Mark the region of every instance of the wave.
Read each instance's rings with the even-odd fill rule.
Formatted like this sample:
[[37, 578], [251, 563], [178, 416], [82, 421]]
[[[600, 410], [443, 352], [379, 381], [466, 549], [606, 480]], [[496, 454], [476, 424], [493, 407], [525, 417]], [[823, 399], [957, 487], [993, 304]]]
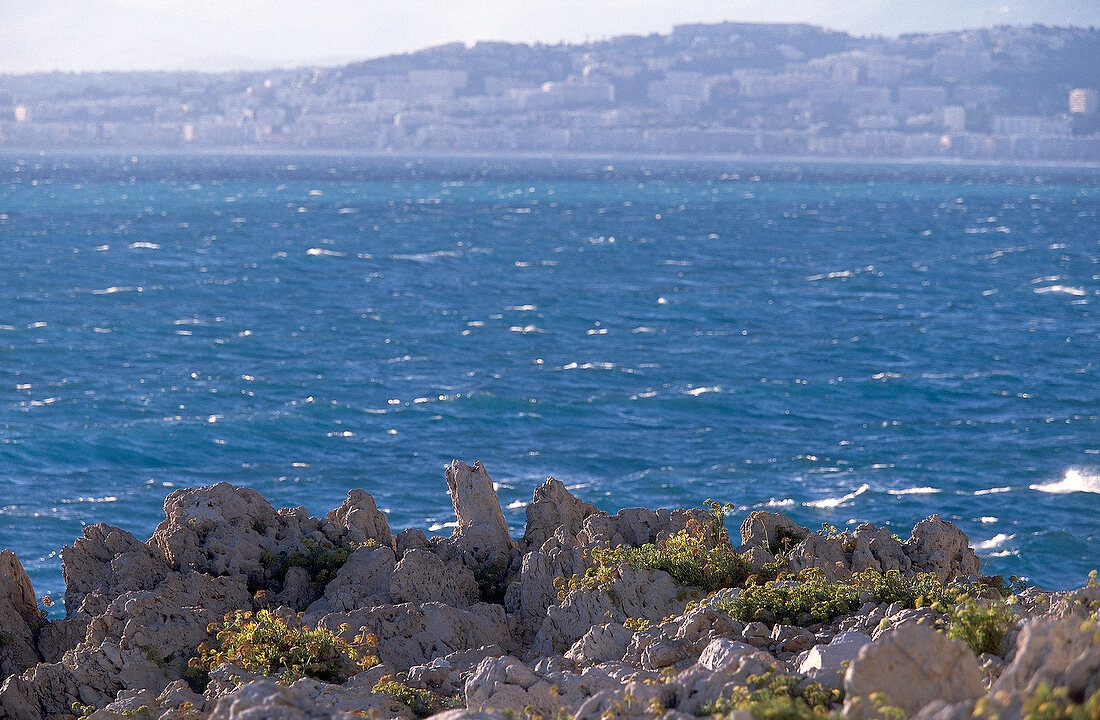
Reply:
[[865, 483], [852, 492], [838, 498], [827, 498], [805, 503], [807, 507], [828, 509], [838, 507], [845, 503], [849, 502], [857, 497], [870, 490], [870, 486]]
[[973, 496], [980, 496], [1010, 492], [1013, 489], [1010, 487], [996, 487], [992, 488], [979, 490], [973, 492]]
[[1064, 494], [1078, 492], [1100, 494], [1100, 473], [1090, 470], [1070, 468], [1065, 473], [1062, 479], [1054, 482], [1030, 485], [1029, 489], [1052, 494]]
[[1003, 533], [998, 533], [988, 540], [980, 542], [974, 545], [975, 550], [992, 550], [1003, 546], [1005, 542], [1015, 538], [1015, 534], [1010, 535]]
[[888, 494], [896, 496], [911, 495], [936, 494], [942, 492], [940, 489], [932, 487], [914, 487], [897, 490], [889, 490]]
[[1035, 288], [1033, 292], [1037, 294], [1056, 293], [1062, 293], [1074, 296], [1083, 296], [1087, 294], [1086, 290], [1079, 287], [1059, 285], [1048, 286]]
[[310, 256], [340, 257], [346, 255], [342, 252], [321, 248], [309, 248], [306, 254]]

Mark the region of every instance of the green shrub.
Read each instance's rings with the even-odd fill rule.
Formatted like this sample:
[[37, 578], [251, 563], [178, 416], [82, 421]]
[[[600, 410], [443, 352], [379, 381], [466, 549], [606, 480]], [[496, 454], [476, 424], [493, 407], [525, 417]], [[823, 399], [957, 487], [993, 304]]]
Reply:
[[711, 519], [704, 524], [690, 518], [685, 529], [656, 543], [648, 543], [639, 547], [593, 548], [591, 552], [593, 563], [583, 576], [575, 575], [568, 579], [559, 578], [555, 583], [561, 600], [572, 590], [608, 589], [619, 565], [626, 564], [637, 570], [644, 569], [666, 571], [678, 584], [698, 587], [707, 592], [742, 585], [752, 572], [751, 566], [734, 552], [724, 522], [724, 514], [727, 507], [708, 499], [705, 504]]
[[[302, 548], [279, 556], [267, 552], [263, 557], [264, 563], [272, 568], [272, 573], [275, 579], [282, 583], [290, 567], [302, 567], [309, 573], [313, 587], [317, 589], [322, 588], [334, 579], [340, 568], [347, 562], [348, 557], [361, 545], [353, 542], [338, 545], [326, 540], [319, 543], [310, 539], [305, 539]], [[365, 545], [371, 546], [375, 543], [370, 539]]]
[[817, 720], [830, 714], [830, 709], [844, 700], [842, 691], [824, 686], [816, 682], [807, 682], [801, 676], [781, 675], [772, 670], [764, 674], [747, 677], [747, 685], [736, 687], [729, 698], [723, 698], [702, 708], [704, 714], [728, 714], [735, 710], [748, 710], [756, 720]]
[[[278, 676], [280, 682], [287, 684], [306, 676], [329, 682], [342, 682], [357, 672], [377, 664], [378, 658], [369, 652], [378, 641], [371, 635], [359, 634], [351, 644], [338, 635], [322, 627], [312, 628], [276, 615], [266, 610], [256, 612], [238, 611], [227, 614], [221, 627], [214, 622], [208, 630], [216, 635], [216, 644], [213, 648], [202, 642], [198, 648], [198, 655], [189, 661], [190, 667], [207, 672], [224, 663], [232, 663], [247, 671]], [[347, 626], [342, 624], [340, 631], [345, 633]]]
[[804, 625], [827, 622], [838, 616], [853, 612], [860, 606], [861, 588], [855, 585], [827, 581], [820, 570], [811, 569], [801, 572], [796, 580], [772, 581], [761, 585], [753, 584], [745, 586], [737, 596], [715, 603], [713, 607], [743, 622], [759, 621], [771, 625], [777, 624]]
[[1014, 616], [1003, 600], [984, 601], [964, 595], [958, 598], [958, 604], [948, 612], [948, 636], [962, 640], [978, 655], [983, 653], [1000, 654], [1004, 639], [1014, 620]]
[[451, 696], [443, 696], [430, 690], [411, 687], [392, 676], [384, 677], [372, 688], [373, 692], [385, 694], [406, 705], [420, 718], [425, 718], [447, 709], [462, 707], [462, 699], [459, 695]]
[[1024, 704], [1023, 720], [1100, 720], [1100, 690], [1095, 692], [1080, 705], [1071, 700], [1066, 689], [1061, 687], [1050, 689], [1046, 684], [1042, 684], [1031, 698], [1027, 699]]

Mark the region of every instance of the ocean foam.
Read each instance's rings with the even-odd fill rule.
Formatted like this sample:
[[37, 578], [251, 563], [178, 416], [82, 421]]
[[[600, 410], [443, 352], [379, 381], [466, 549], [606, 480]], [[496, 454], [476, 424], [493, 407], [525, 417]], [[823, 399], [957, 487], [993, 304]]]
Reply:
[[1083, 296], [1087, 294], [1086, 290], [1080, 287], [1057, 285], [1038, 287], [1032, 291], [1037, 294], [1060, 293], [1076, 296]]
[[1058, 481], [1040, 484], [1033, 484], [1029, 486], [1030, 489], [1053, 494], [1064, 494], [1076, 492], [1080, 492], [1100, 494], [1100, 474], [1092, 470], [1084, 470], [1070, 467], [1065, 473], [1062, 479]]
[[865, 483], [852, 492], [838, 498], [828, 498], [804, 503], [805, 506], [810, 507], [826, 509], [836, 508], [852, 500], [870, 490], [870, 486]]
[[940, 489], [932, 487], [916, 487], [897, 490], [891, 490], [887, 492], [893, 496], [913, 495], [936, 494], [942, 492]]
[[1010, 492], [1012, 488], [1010, 487], [996, 487], [992, 488], [974, 491], [973, 496], [980, 496]]
[[1003, 533], [998, 533], [988, 540], [980, 542], [974, 545], [975, 550], [991, 550], [1003, 546], [1005, 542], [1014, 538], [1015, 534], [1010, 535]]

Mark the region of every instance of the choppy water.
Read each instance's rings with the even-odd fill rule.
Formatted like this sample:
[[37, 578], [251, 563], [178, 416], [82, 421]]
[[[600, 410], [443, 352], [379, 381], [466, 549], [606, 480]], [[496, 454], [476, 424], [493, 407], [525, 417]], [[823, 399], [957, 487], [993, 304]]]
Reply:
[[914, 522], [937, 511], [967, 531], [990, 573], [1018, 573], [1051, 588], [1079, 585], [1100, 558], [1100, 170], [1079, 169], [739, 163], [370, 159], [321, 157], [124, 157], [5, 155], [0, 163], [0, 545], [17, 550], [41, 593], [62, 590], [57, 550], [89, 523], [108, 521], [148, 538], [170, 489], [224, 480], [257, 488], [276, 506], [299, 505], [323, 514], [357, 485], [372, 492], [395, 526], [450, 532], [443, 466], [453, 457], [486, 462], [518, 534], [533, 487], [551, 474], [600, 507], [694, 505], [709, 497], [751, 508], [777, 508], [811, 527], [872, 521], [906, 534]]

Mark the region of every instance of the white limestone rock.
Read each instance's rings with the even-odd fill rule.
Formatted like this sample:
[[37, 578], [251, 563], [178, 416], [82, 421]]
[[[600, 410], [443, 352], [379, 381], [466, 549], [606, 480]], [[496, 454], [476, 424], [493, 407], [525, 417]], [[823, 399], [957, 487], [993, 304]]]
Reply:
[[389, 592], [395, 603], [414, 602], [438, 602], [456, 607], [467, 607], [478, 602], [480, 591], [473, 572], [456, 560], [446, 563], [433, 553], [417, 549], [409, 549], [402, 557], [393, 571]]
[[855, 632], [840, 632], [827, 644], [816, 645], [798, 657], [797, 672], [823, 685], [834, 688], [842, 688], [844, 676], [847, 666], [855, 660], [861, 648], [872, 642], [871, 636]]
[[364, 544], [371, 540], [384, 547], [394, 548], [394, 541], [386, 516], [378, 508], [372, 496], [363, 489], [352, 489], [341, 505], [327, 513], [321, 523], [321, 529], [331, 542], [341, 544], [351, 543]]
[[1100, 632], [1078, 617], [1070, 616], [1062, 618], [1036, 618], [1024, 622], [1017, 639], [1015, 652], [992, 689], [994, 696], [1011, 697], [1025, 697], [1033, 694], [1041, 683], [1051, 687], [1065, 687], [1072, 697], [1087, 697], [1100, 688]]
[[943, 582], [976, 574], [979, 569], [979, 560], [970, 545], [967, 536], [952, 523], [942, 520], [935, 514], [918, 523], [913, 529], [911, 536], [904, 544], [905, 551], [912, 563], [912, 569], [916, 572], [929, 572], [934, 574]]
[[870, 720], [871, 709], [865, 701], [852, 701], [857, 698], [867, 698], [874, 693], [882, 693], [890, 704], [912, 715], [934, 700], [955, 703], [979, 698], [986, 693], [977, 659], [963, 642], [953, 639], [925, 625], [910, 624], [896, 629], [870, 644], [864, 645], [849, 666], [844, 678], [845, 714], [850, 720]]
[[598, 512], [594, 505], [581, 501], [570, 493], [563, 483], [550, 477], [543, 485], [535, 489], [532, 502], [526, 509], [526, 528], [521, 544], [525, 551], [539, 550], [546, 541], [560, 528], [574, 538], [581, 529], [584, 520], [589, 516]]
[[323, 596], [306, 609], [307, 618], [312, 622], [318, 617], [334, 612], [348, 612], [392, 603], [391, 585], [393, 581], [396, 564], [394, 552], [389, 546], [375, 547], [363, 546], [354, 550], [332, 580], [326, 585]]

